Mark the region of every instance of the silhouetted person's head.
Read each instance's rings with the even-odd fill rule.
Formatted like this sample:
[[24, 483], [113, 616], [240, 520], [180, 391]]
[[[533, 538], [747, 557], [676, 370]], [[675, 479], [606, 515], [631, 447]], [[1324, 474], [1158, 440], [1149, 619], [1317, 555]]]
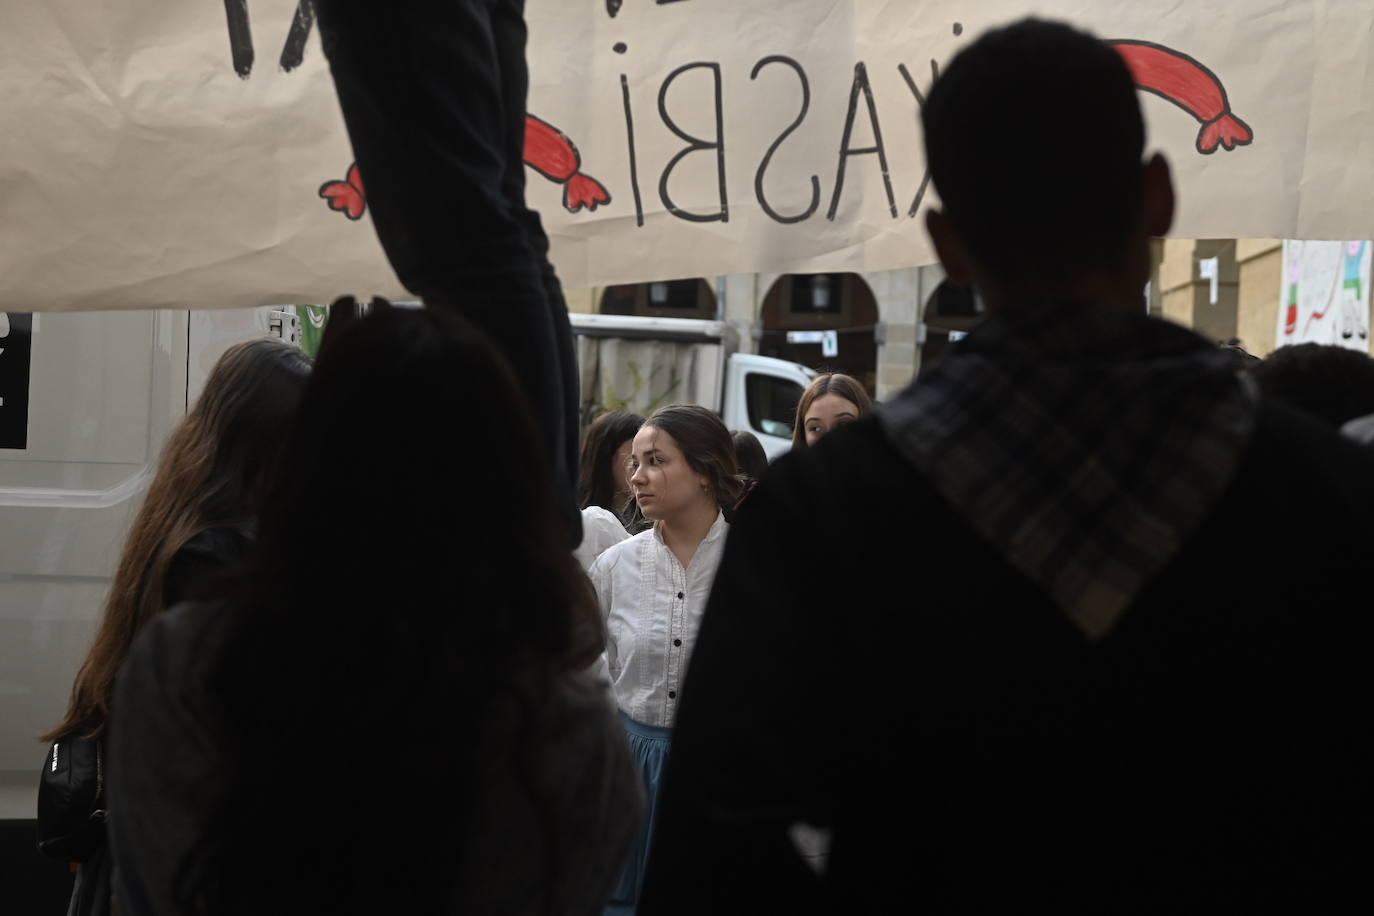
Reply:
[[[563, 541], [547, 457], [512, 371], [490, 343], [470, 325], [444, 310], [381, 309], [345, 327], [317, 361], [288, 440], [284, 469], [260, 516], [259, 552], [239, 600], [225, 609], [227, 629], [206, 687], [214, 713], [205, 724], [226, 757], [222, 784], [215, 786], [217, 813], [179, 879], [183, 897], [210, 901], [212, 912], [270, 912], [443, 912], [455, 876], [433, 865], [480, 841], [481, 825], [468, 820], [483, 765], [490, 709], [515, 709], [515, 737], [537, 713], [552, 680], [592, 664], [604, 646], [601, 621], [588, 580]], [[313, 840], [270, 826], [285, 817], [311, 824]], [[397, 786], [408, 799], [444, 799], [442, 816], [429, 804], [397, 804]], [[311, 770], [311, 789], [302, 792], [299, 766]]]
[[[344, 629], [388, 628], [405, 619], [404, 634], [445, 627], [489, 643], [479, 654], [484, 664], [519, 648], [503, 639], [560, 652], [571, 648], [572, 608], [578, 602], [581, 569], [559, 542], [557, 517], [551, 508], [552, 476], [523, 396], [505, 360], [476, 328], [442, 310], [385, 308], [350, 325], [318, 359], [287, 446], [285, 468], [261, 515], [259, 589], [287, 599], [296, 621], [316, 612], [332, 619], [331, 638], [353, 649]], [[312, 582], [291, 574], [293, 545], [311, 550]], [[430, 651], [435, 644], [423, 641], [408, 647]], [[520, 572], [503, 578], [501, 568]]]
[[1148, 239], [1166, 232], [1173, 215], [1173, 195], [1167, 164], [1159, 155], [1144, 164], [1144, 125], [1131, 72], [1116, 51], [1094, 37], [1062, 24], [1029, 19], [989, 32], [957, 54], [931, 90], [922, 114], [927, 157], [942, 209], [929, 211], [926, 225], [951, 281], [976, 286], [991, 309], [1040, 301], [1099, 302], [1139, 307], [1149, 271]]
[[1350, 420], [1374, 413], [1374, 360], [1364, 353], [1338, 346], [1308, 343], [1279, 348], [1250, 369], [1262, 393], [1281, 400], [1338, 428]]

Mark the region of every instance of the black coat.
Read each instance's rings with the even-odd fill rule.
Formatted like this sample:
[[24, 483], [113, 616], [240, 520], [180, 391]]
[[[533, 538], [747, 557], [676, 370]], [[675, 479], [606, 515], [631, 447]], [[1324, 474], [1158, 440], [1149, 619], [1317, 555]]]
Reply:
[[[859, 422], [777, 462], [742, 509], [728, 543], [684, 688], [641, 913], [957, 912], [1154, 913], [1189, 911], [1330, 911], [1331, 900], [1374, 897], [1366, 875], [1374, 853], [1374, 721], [1370, 714], [1374, 630], [1367, 573], [1374, 544], [1374, 455], [1285, 407], [1262, 405], [1255, 437], [1229, 490], [1184, 548], [1100, 642], [1091, 642], [966, 524], [895, 451], [874, 419]], [[834, 829], [827, 876], [813, 876], [786, 836], [795, 820]]]

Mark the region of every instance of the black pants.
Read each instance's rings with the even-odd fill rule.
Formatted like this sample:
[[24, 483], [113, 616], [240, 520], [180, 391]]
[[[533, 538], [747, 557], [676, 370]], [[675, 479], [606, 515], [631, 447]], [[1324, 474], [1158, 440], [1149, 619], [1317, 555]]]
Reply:
[[578, 452], [578, 382], [570, 326], [560, 284], [548, 259], [548, 241], [537, 214], [525, 206], [524, 136], [528, 80], [522, 0], [315, 0], [321, 35], [380, 241], [401, 282], [431, 307], [453, 308], [487, 334], [506, 357], [524, 390], [550, 457], [556, 498], [575, 547], [582, 535], [576, 499]]

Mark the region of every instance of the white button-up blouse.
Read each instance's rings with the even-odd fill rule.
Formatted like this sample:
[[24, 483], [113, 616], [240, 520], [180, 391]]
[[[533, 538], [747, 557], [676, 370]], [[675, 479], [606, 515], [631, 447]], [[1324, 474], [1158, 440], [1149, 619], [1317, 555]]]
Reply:
[[607, 548], [588, 571], [595, 587], [608, 630], [606, 660], [613, 692], [620, 709], [629, 717], [647, 725], [672, 727], [683, 678], [722, 552], [729, 526], [720, 514], [685, 569], [663, 541], [657, 526]]
[[615, 514], [599, 506], [589, 506], [581, 511], [583, 534], [583, 539], [574, 554], [584, 571], [589, 570], [598, 556], [611, 546], [630, 537], [623, 524]]

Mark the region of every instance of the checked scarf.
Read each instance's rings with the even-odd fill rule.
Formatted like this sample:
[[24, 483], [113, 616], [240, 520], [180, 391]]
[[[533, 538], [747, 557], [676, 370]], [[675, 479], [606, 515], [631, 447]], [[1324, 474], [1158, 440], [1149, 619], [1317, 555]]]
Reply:
[[1228, 355], [1192, 332], [1161, 320], [1099, 307], [1061, 306], [1021, 309], [988, 317], [945, 358], [879, 412], [884, 431], [902, 454], [1002, 556], [1037, 585], [1091, 639], [1100, 639], [1203, 521], [1229, 485], [1255, 426], [1256, 399], [1249, 381], [1238, 376]]

